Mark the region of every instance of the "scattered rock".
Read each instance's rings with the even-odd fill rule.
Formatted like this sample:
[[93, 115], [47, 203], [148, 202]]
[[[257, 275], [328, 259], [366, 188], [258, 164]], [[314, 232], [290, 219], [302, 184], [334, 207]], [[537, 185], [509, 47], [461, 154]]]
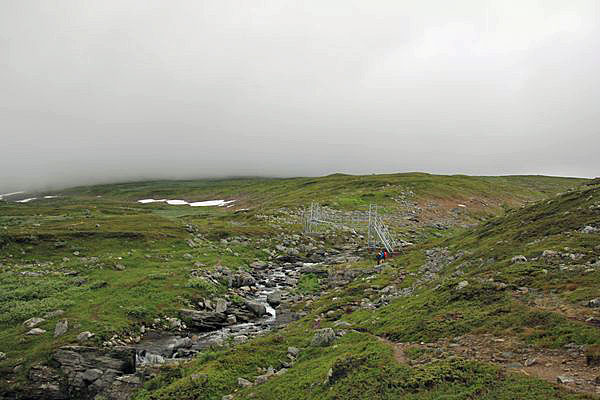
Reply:
[[255, 380], [255, 384], [258, 385], [262, 384], [268, 381], [268, 379], [275, 375], [275, 372], [273, 368], [271, 367], [269, 367], [266, 373], [262, 375], [257, 376]]
[[335, 331], [331, 328], [326, 328], [317, 330], [311, 342], [311, 346], [317, 346], [322, 347], [330, 345], [334, 341], [336, 336]]
[[238, 385], [243, 388], [248, 387], [253, 385], [253, 383], [241, 377], [239, 377], [237, 383], [238, 381]]
[[82, 342], [86, 341], [95, 336], [94, 334], [88, 331], [83, 331], [85, 332], [81, 332], [77, 337], [78, 342]]
[[238, 335], [233, 338], [234, 344], [240, 344], [245, 342], [248, 340], [248, 336], [244, 335]]
[[556, 257], [560, 254], [556, 251], [550, 250], [544, 250], [542, 254], [542, 257], [547, 258], [551, 258]]
[[562, 376], [557, 376], [557, 382], [563, 384], [567, 384], [572, 383], [575, 381], [573, 377], [561, 375]]
[[231, 275], [227, 278], [228, 282], [228, 287], [233, 288], [240, 288], [246, 286], [253, 286], [256, 282], [253, 276], [247, 272], [243, 271]]
[[523, 263], [528, 261], [526, 257], [522, 255], [517, 255], [512, 258], [511, 261], [513, 264], [516, 263]]
[[93, 382], [95, 381], [103, 375], [103, 371], [99, 369], [93, 368], [91, 369], [87, 369], [82, 375], [83, 380], [89, 382]]
[[60, 309], [54, 311], [46, 313], [44, 316], [45, 319], [49, 319], [60, 316], [64, 314], [64, 310]]
[[288, 347], [288, 351], [287, 349], [288, 354], [294, 357], [297, 357], [299, 355], [300, 351], [298, 348], [294, 347]]
[[5, 360], [7, 357], [5, 353], [4, 352], [0, 352], [0, 361]]
[[461, 290], [469, 286], [469, 282], [467, 281], [462, 281], [457, 284], [457, 290]]
[[600, 298], [596, 298], [588, 301], [588, 307], [592, 308], [596, 308], [600, 307]]
[[583, 233], [588, 234], [595, 233], [600, 231], [600, 229], [592, 226], [586, 226], [580, 231]]
[[44, 330], [40, 328], [35, 328], [33, 329], [32, 329], [25, 334], [30, 335], [40, 335], [46, 333], [46, 330]]
[[348, 322], [339, 320], [340, 321], [335, 321], [333, 325], [337, 327], [345, 327], [347, 328], [352, 326], [352, 324]]
[[67, 332], [68, 328], [68, 322], [66, 319], [58, 322], [55, 327], [54, 334], [54, 338], [56, 338], [63, 335]]
[[46, 321], [46, 320], [42, 318], [34, 317], [35, 318], [31, 318], [25, 321], [23, 324], [26, 328], [33, 328], [42, 323]]
[[587, 366], [594, 367], [600, 366], [600, 345], [592, 345], [587, 347], [585, 353]]
[[254, 269], [259, 270], [263, 270], [267, 268], [268, 266], [268, 264], [263, 262], [257, 261], [250, 264], [250, 266]]
[[537, 363], [537, 359], [535, 358], [529, 358], [525, 360], [524, 364], [527, 368], [528, 367], [535, 365]]

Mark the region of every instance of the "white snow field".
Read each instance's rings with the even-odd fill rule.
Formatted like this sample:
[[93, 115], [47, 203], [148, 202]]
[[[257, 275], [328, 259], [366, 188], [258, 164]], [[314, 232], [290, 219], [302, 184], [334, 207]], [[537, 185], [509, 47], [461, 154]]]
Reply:
[[22, 191], [17, 191], [19, 192], [13, 192], [4, 194], [0, 194], [0, 200], [1, 200], [5, 197], [9, 197], [14, 195], [26, 193]]
[[139, 203], [145, 204], [159, 202], [165, 202], [168, 200], [164, 199], [159, 200], [151, 199], [141, 199], [143, 200], [138, 200]]
[[234, 200], [227, 201], [223, 200], [213, 200], [209, 201], [197, 202], [189, 203], [190, 206], [194, 207], [215, 206], [219, 206], [221, 207], [232, 203], [236, 201]]
[[222, 200], [211, 200], [207, 201], [195, 202], [190, 203], [184, 200], [176, 200], [178, 199], [172, 200], [162, 199], [158, 200], [154, 199], [142, 199], [137, 201], [138, 203], [145, 204], [160, 202], [165, 202], [170, 205], [188, 205], [194, 207], [199, 207], [216, 206], [220, 207], [224, 206], [231, 207], [236, 200], [228, 200], [230, 201]]

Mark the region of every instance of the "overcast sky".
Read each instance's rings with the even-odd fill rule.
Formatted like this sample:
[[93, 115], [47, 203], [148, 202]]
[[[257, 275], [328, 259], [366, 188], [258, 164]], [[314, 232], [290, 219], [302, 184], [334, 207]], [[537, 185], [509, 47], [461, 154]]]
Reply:
[[0, 193], [6, 191], [147, 178], [180, 178], [233, 175], [284, 176], [415, 171], [478, 174], [544, 174], [578, 176], [600, 176], [600, 2], [594, 0], [402, 1], [351, 0], [329, 1], [245, 1], [0, 0]]

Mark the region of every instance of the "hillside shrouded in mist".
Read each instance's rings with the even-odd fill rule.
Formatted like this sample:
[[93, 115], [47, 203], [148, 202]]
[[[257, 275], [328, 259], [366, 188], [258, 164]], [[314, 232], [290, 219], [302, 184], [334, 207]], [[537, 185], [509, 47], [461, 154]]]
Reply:
[[311, 1], [307, 2], [161, 1], [65, 1], [6, 1], [0, 4], [0, 128], [1, 135], [0, 192], [142, 178], [172, 178], [238, 175], [314, 175], [335, 172], [363, 173], [423, 170], [431, 172], [483, 174], [533, 173], [586, 176], [597, 176], [600, 165], [595, 153], [600, 146], [598, 102], [600, 98], [600, 7], [596, 1], [462, 1], [450, 3], [442, 1]]

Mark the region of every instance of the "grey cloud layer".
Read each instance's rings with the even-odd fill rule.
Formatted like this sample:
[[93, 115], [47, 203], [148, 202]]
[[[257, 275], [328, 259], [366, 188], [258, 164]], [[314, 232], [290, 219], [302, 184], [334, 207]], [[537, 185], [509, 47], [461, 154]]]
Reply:
[[313, 1], [295, 2], [219, 1], [24, 1], [0, 2], [0, 191], [148, 178], [241, 175], [312, 175], [336, 172], [362, 173], [408, 171], [483, 174], [530, 173], [587, 176], [599, 175], [600, 115], [597, 111], [600, 94], [600, 3], [593, 1]]

